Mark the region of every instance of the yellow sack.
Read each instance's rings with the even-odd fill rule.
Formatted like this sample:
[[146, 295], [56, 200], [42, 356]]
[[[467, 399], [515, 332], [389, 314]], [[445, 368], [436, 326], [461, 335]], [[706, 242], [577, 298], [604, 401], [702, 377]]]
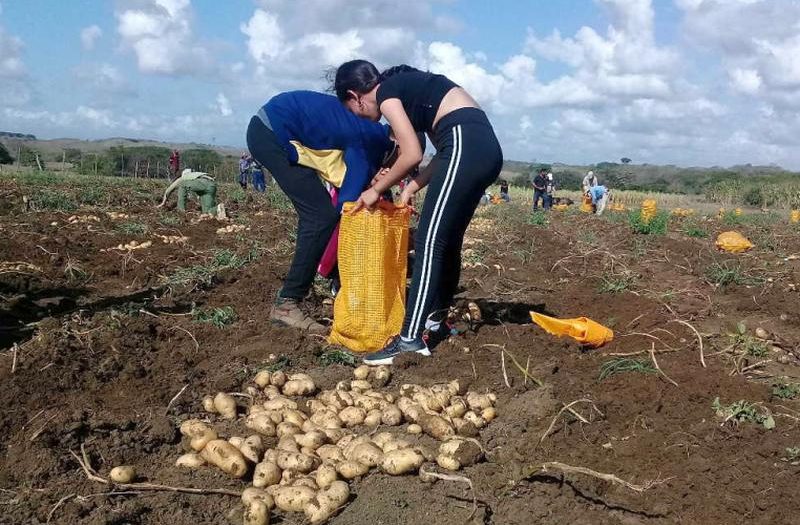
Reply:
[[675, 208], [671, 210], [671, 214], [674, 216], [679, 217], [686, 217], [690, 216], [694, 214], [694, 210], [692, 209]]
[[733, 253], [740, 253], [751, 249], [754, 245], [749, 240], [739, 233], [735, 231], [722, 232], [717, 238], [716, 243], [717, 247], [725, 251]]
[[625, 211], [625, 205], [621, 203], [611, 203], [608, 208], [612, 211]]
[[612, 330], [592, 320], [585, 317], [569, 319], [558, 319], [534, 312], [530, 312], [532, 320], [547, 332], [553, 335], [560, 336], [567, 336], [571, 337], [580, 343], [596, 348], [605, 344], [613, 340], [614, 334]]
[[552, 208], [557, 211], [565, 211], [568, 207], [568, 205], [566, 204], [555, 204], [557, 205], [553, 205]]
[[800, 210], [792, 210], [790, 214], [790, 222], [794, 224], [800, 223]]
[[640, 217], [643, 223], [647, 224], [654, 218], [657, 212], [657, 202], [653, 199], [647, 199], [643, 201], [641, 206]]
[[354, 203], [345, 203], [340, 224], [338, 243], [338, 264], [341, 286], [334, 303], [334, 318], [332, 332], [328, 339], [329, 343], [343, 346], [357, 352], [375, 351], [383, 347], [387, 340], [400, 332], [405, 314], [405, 300], [410, 213], [410, 209], [381, 201], [375, 211], [362, 210], [355, 213], [350, 213]]
[[592, 206], [592, 201], [591, 197], [588, 196], [584, 196], [580, 207], [580, 211], [586, 213], [593, 213], [594, 210]]
[[741, 208], [736, 208], [734, 211], [734, 215], [736, 216], [740, 216], [742, 215], [742, 211]]

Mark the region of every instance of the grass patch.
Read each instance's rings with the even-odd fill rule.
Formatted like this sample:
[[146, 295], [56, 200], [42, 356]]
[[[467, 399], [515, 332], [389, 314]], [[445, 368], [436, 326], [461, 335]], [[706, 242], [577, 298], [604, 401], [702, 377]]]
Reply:
[[646, 374], [653, 374], [658, 372], [649, 361], [645, 361], [629, 358], [616, 358], [605, 362], [601, 365], [598, 380], [602, 381], [616, 374], [627, 372], [634, 372]]
[[598, 240], [597, 234], [593, 231], [589, 230], [585, 230], [579, 232], [577, 236], [577, 240], [582, 243], [592, 246], [597, 244]]
[[783, 461], [786, 461], [795, 465], [800, 461], [800, 447], [785, 447], [785, 457], [782, 458]]
[[284, 355], [280, 355], [273, 363], [263, 368], [270, 372], [275, 372], [287, 368], [291, 366], [291, 362], [290, 358]]
[[328, 366], [336, 364], [353, 367], [357, 365], [358, 361], [357, 357], [351, 353], [340, 349], [335, 349], [326, 351], [319, 355], [319, 361], [324, 366]]
[[78, 207], [74, 198], [64, 192], [56, 190], [42, 190], [35, 193], [31, 200], [34, 209], [39, 210], [46, 210], [70, 212], [75, 211]]
[[149, 229], [147, 225], [143, 223], [139, 222], [130, 221], [121, 223], [115, 226], [115, 230], [125, 234], [134, 235], [138, 235], [145, 234]]
[[94, 185], [86, 187], [83, 187], [77, 196], [77, 200], [84, 205], [95, 205], [104, 201], [107, 192], [102, 188]]
[[264, 196], [267, 202], [267, 206], [272, 209], [280, 211], [286, 211], [293, 210], [293, 206], [289, 198], [279, 188], [276, 184], [271, 184], [264, 193]]
[[775, 427], [775, 421], [769, 410], [759, 404], [741, 400], [734, 402], [729, 405], [721, 405], [719, 397], [716, 397], [712, 404], [712, 408], [718, 417], [722, 418], [726, 422], [731, 422], [736, 425], [743, 423], [753, 423], [762, 425], [766, 429], [771, 429]]
[[226, 306], [225, 307], [207, 308], [196, 309], [193, 313], [193, 319], [195, 322], [211, 324], [218, 328], [224, 328], [236, 321], [238, 317], [232, 306]]
[[769, 348], [765, 342], [746, 333], [746, 326], [742, 323], [737, 323], [736, 333], [731, 335], [735, 350], [743, 353], [750, 357], [759, 358], [763, 358], [769, 356]]
[[172, 285], [210, 285], [213, 281], [215, 276], [221, 271], [240, 268], [246, 264], [255, 260], [260, 256], [261, 249], [254, 245], [246, 255], [240, 255], [228, 249], [221, 249], [214, 252], [211, 260], [205, 263], [187, 267], [180, 267], [171, 275], [167, 277], [167, 284]]
[[783, 399], [794, 399], [800, 395], [800, 384], [794, 383], [779, 382], [774, 384], [773, 383], [772, 395], [778, 398]]
[[738, 263], [725, 262], [721, 263], [715, 263], [706, 268], [706, 276], [709, 282], [721, 286], [725, 286], [733, 284], [738, 285], [755, 285], [764, 283], [764, 279], [748, 275], [741, 267]]
[[642, 221], [640, 210], [634, 210], [629, 213], [628, 218], [629, 224], [635, 233], [646, 235], [662, 235], [666, 234], [669, 220], [669, 214], [665, 211], [658, 211], [654, 217], [648, 222]]
[[531, 225], [538, 226], [546, 226], [548, 223], [547, 212], [540, 210], [536, 210], [529, 215], [526, 220], [526, 223]]
[[685, 235], [694, 238], [707, 238], [709, 235], [708, 231], [696, 225], [688, 225], [683, 231]]
[[174, 226], [180, 224], [181, 220], [175, 215], [166, 214], [159, 217], [159, 223], [166, 226]]
[[605, 275], [601, 277], [601, 282], [598, 288], [598, 293], [609, 293], [613, 294], [617, 293], [621, 293], [628, 290], [633, 285], [635, 280], [632, 276], [624, 275]]

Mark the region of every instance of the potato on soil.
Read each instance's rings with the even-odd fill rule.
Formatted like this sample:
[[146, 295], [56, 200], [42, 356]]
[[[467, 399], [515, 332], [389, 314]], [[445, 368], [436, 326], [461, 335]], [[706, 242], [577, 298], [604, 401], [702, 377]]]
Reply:
[[315, 479], [308, 477], [304, 476], [296, 479], [291, 483], [291, 486], [304, 486], [312, 489], [313, 490], [317, 491], [319, 488], [315, 480]]
[[217, 411], [214, 405], [214, 398], [211, 396], [205, 396], [202, 401], [203, 410], [210, 413], [216, 413]]
[[383, 451], [378, 446], [371, 442], [364, 442], [355, 446], [350, 453], [345, 455], [349, 460], [354, 460], [370, 467], [374, 467], [381, 464], [383, 457]]
[[136, 476], [136, 472], [133, 466], [124, 465], [112, 468], [109, 474], [109, 478], [116, 483], [130, 483]]
[[443, 440], [455, 434], [453, 427], [443, 418], [439, 416], [428, 414], [424, 414], [420, 416], [418, 421], [422, 429], [425, 433], [438, 440]]
[[309, 378], [302, 378], [298, 379], [290, 379], [282, 386], [282, 394], [290, 396], [304, 396], [313, 393], [316, 389], [314, 382]]
[[464, 420], [473, 424], [476, 428], [481, 429], [486, 426], [486, 421], [482, 417], [471, 411], [468, 411], [464, 416]]
[[237, 414], [235, 399], [228, 394], [220, 392], [215, 396], [213, 401], [215, 410], [225, 419], [235, 419]]
[[245, 506], [242, 521], [244, 525], [269, 525], [269, 519], [270, 515], [269, 510], [263, 501], [256, 500]]
[[275, 424], [267, 413], [255, 413], [247, 416], [245, 423], [246, 428], [257, 432], [266, 436], [271, 437], [276, 435], [276, 429]]
[[295, 439], [293, 435], [287, 435], [280, 438], [278, 442], [275, 447], [276, 451], [299, 452], [300, 448]]
[[398, 475], [415, 472], [420, 468], [424, 461], [423, 456], [412, 449], [408, 448], [402, 448], [385, 453], [381, 465], [382, 470], [388, 474], [393, 475]]
[[253, 380], [259, 387], [263, 388], [270, 385], [270, 381], [271, 373], [267, 370], [262, 370], [257, 373]]
[[369, 411], [364, 419], [364, 425], [371, 427], [376, 427], [380, 425], [382, 417], [382, 412], [377, 409]]
[[399, 425], [402, 421], [402, 413], [399, 408], [394, 405], [388, 405], [382, 410], [381, 415], [381, 422], [385, 425], [391, 426], [395, 426]]
[[391, 377], [391, 373], [389, 367], [382, 365], [376, 368], [373, 375], [373, 384], [377, 387], [382, 387], [386, 385], [389, 381]]
[[489, 407], [484, 409], [483, 409], [481, 413], [481, 418], [487, 423], [491, 422], [496, 416], [496, 409], [493, 407]]
[[308, 448], [314, 450], [327, 443], [328, 439], [326, 434], [319, 430], [314, 430], [301, 434], [295, 434], [294, 437], [299, 446]]
[[342, 481], [334, 481], [327, 490], [318, 491], [316, 498], [305, 507], [304, 511], [306, 516], [312, 525], [317, 525], [326, 522], [336, 511], [347, 503], [349, 496], [349, 487], [347, 483]]
[[205, 460], [196, 453], [187, 453], [180, 456], [175, 462], [175, 466], [185, 468], [193, 469], [202, 467], [206, 464]]
[[362, 476], [368, 473], [369, 467], [357, 461], [350, 460], [339, 463], [335, 468], [342, 478], [349, 480]]
[[273, 497], [277, 508], [287, 512], [303, 512], [306, 506], [316, 498], [316, 491], [306, 486], [284, 486], [276, 490]]
[[341, 449], [336, 445], [323, 445], [317, 449], [316, 453], [321, 460], [325, 461], [334, 462], [338, 462], [345, 461], [344, 455]]
[[282, 438], [286, 436], [293, 436], [302, 433], [302, 429], [298, 426], [292, 423], [291, 423], [285, 421], [277, 425], [276, 429], [276, 433], [278, 438]]
[[368, 378], [370, 371], [370, 367], [367, 365], [360, 365], [354, 369], [353, 374], [354, 378], [358, 380], [364, 380]]
[[253, 486], [257, 488], [262, 488], [277, 484], [281, 481], [281, 470], [276, 463], [269, 461], [262, 461], [255, 466], [253, 477]]
[[492, 406], [492, 401], [489, 395], [483, 394], [479, 394], [475, 392], [468, 392], [466, 396], [466, 401], [469, 407], [474, 411], [478, 412], [484, 409]]
[[422, 427], [418, 424], [409, 424], [407, 428], [407, 433], [414, 435], [418, 435], [422, 433]]
[[326, 428], [330, 429], [341, 428], [343, 423], [337, 414], [329, 410], [313, 413], [310, 420], [315, 424], [324, 429]]
[[263, 403], [263, 407], [267, 410], [278, 411], [285, 409], [286, 408], [295, 409], [299, 408], [296, 402], [290, 399], [283, 397], [276, 397]]
[[279, 388], [280, 388], [286, 383], [287, 379], [287, 375], [282, 371], [276, 371], [271, 374], [270, 380], [270, 384]]
[[338, 416], [345, 426], [352, 427], [362, 424], [366, 416], [366, 412], [363, 408], [355, 407], [347, 407], [340, 412]]
[[438, 464], [443, 468], [450, 470], [458, 470], [464, 467], [473, 465], [479, 461], [483, 456], [483, 452], [480, 446], [473, 440], [465, 440], [456, 438], [443, 443], [439, 448], [439, 453], [436, 459]]
[[324, 464], [317, 468], [315, 475], [315, 480], [318, 487], [323, 490], [329, 488], [331, 484], [338, 479], [338, 474], [334, 465], [328, 463]]
[[381, 447], [384, 453], [387, 453], [392, 451], [411, 447], [410, 443], [404, 440], [400, 439], [394, 439], [385, 443], [383, 447]]
[[248, 505], [254, 501], [260, 501], [264, 503], [268, 509], [272, 509], [274, 506], [274, 498], [261, 488], [249, 487], [243, 490], [241, 498], [244, 505]]
[[190, 447], [194, 450], [200, 452], [210, 441], [218, 439], [217, 433], [205, 423], [196, 419], [190, 419], [182, 423], [180, 427], [180, 433], [190, 439]]
[[235, 478], [241, 478], [247, 471], [247, 462], [239, 450], [235, 447], [226, 441], [221, 439], [216, 439], [209, 442], [200, 453], [201, 457], [207, 462], [216, 466], [229, 475]]
[[305, 473], [311, 472], [315, 468], [316, 464], [315, 458], [303, 454], [298, 452], [291, 452], [280, 450], [277, 455], [277, 465], [283, 470], [290, 470]]
[[259, 462], [264, 451], [264, 445], [261, 436], [257, 435], [251, 435], [244, 439], [242, 444], [238, 447], [245, 458], [254, 463], [258, 463]]
[[372, 389], [372, 384], [368, 381], [355, 379], [350, 381], [350, 386], [351, 390], [358, 392], [363, 392], [368, 391]]
[[392, 433], [384, 431], [374, 435], [372, 438], [372, 442], [378, 446], [383, 448], [386, 443], [395, 439], [394, 435]]
[[301, 428], [308, 418], [304, 413], [299, 410], [295, 409], [287, 409], [282, 410], [282, 417], [283, 421], [295, 424], [297, 426]]

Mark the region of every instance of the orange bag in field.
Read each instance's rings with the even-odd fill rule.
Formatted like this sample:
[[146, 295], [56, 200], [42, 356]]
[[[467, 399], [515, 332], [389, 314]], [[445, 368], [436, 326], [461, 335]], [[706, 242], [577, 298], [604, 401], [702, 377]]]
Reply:
[[792, 210], [790, 214], [790, 222], [794, 224], [800, 223], [800, 210]]
[[586, 213], [591, 213], [595, 210], [593, 210], [592, 201], [591, 197], [585, 195], [580, 206], [580, 211]]
[[647, 199], [642, 202], [640, 213], [640, 217], [643, 223], [648, 224], [656, 216], [657, 210], [657, 202], [653, 199]]
[[740, 253], [749, 250], [754, 246], [746, 237], [735, 231], [730, 231], [719, 234], [715, 243], [717, 247], [725, 251], [733, 253]]
[[340, 345], [357, 352], [375, 351], [383, 347], [387, 340], [400, 332], [405, 314], [405, 301], [410, 212], [409, 207], [398, 207], [388, 202], [381, 201], [375, 211], [362, 210], [355, 213], [350, 213], [354, 203], [345, 203], [340, 224], [338, 247], [338, 261], [341, 286], [334, 303], [334, 316], [332, 332], [327, 340], [332, 344]]
[[568, 319], [558, 319], [534, 312], [530, 312], [532, 320], [547, 332], [553, 335], [560, 336], [567, 336], [571, 337], [580, 343], [584, 344], [597, 348], [613, 340], [614, 332], [610, 329], [590, 319], [583, 317]]

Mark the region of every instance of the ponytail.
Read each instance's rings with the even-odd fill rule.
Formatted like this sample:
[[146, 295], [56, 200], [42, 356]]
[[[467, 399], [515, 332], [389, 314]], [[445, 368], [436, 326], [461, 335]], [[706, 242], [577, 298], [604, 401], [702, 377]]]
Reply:
[[411, 72], [420, 72], [420, 70], [406, 64], [401, 64], [401, 65], [390, 67], [383, 71], [380, 75], [380, 81], [385, 80], [390, 77], [400, 73]]
[[365, 60], [353, 60], [344, 63], [337, 68], [333, 80], [332, 90], [340, 101], [345, 102], [349, 97], [348, 92], [353, 91], [360, 94], [366, 93], [372, 90], [380, 81], [380, 75], [377, 69], [372, 63]]

